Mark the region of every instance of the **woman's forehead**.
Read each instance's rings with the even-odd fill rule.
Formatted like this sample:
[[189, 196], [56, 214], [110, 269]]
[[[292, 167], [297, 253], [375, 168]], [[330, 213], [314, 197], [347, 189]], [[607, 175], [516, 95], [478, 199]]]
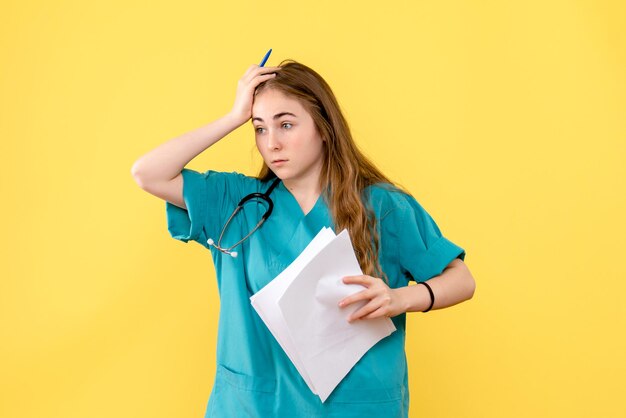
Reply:
[[278, 114], [285, 113], [291, 113], [297, 116], [303, 114], [305, 110], [301, 103], [297, 99], [288, 96], [277, 90], [272, 89], [264, 91], [255, 96], [252, 112], [253, 119], [261, 119], [272, 118]]

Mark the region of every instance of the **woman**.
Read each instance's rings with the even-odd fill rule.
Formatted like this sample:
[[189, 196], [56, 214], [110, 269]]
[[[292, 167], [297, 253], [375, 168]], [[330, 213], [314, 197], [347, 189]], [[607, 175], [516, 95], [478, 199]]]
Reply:
[[[133, 175], [140, 187], [166, 201], [168, 229], [172, 237], [187, 242], [193, 239], [211, 251], [216, 270], [221, 303], [217, 349], [217, 371], [205, 417], [407, 417], [409, 399], [405, 347], [405, 313], [445, 308], [471, 298], [476, 285], [464, 261], [465, 251], [444, 237], [434, 221], [412, 196], [395, 187], [356, 147], [336, 99], [327, 83], [313, 69], [292, 60], [285, 60], [277, 67], [250, 66], [239, 81], [234, 106], [228, 114], [210, 124], [171, 140], [141, 157], [132, 168]], [[341, 300], [338, 310], [359, 302], [364, 305], [349, 317], [349, 321], [362, 321], [385, 316], [391, 318], [397, 330], [373, 346], [360, 360], [323, 403], [312, 392], [250, 304], [249, 297], [268, 283], [290, 264], [325, 225], [338, 232], [347, 228], [364, 275], [344, 278], [344, 282], [361, 284], [365, 289]], [[189, 161], [250, 119], [254, 129], [257, 147], [263, 158], [264, 164], [258, 177], [209, 170], [203, 173], [184, 168]], [[274, 206], [271, 216], [236, 248], [230, 248], [255, 228], [267, 208], [263, 203], [249, 204], [224, 228], [241, 198], [254, 192], [269, 193]], [[410, 280], [429, 284], [408, 286]]]

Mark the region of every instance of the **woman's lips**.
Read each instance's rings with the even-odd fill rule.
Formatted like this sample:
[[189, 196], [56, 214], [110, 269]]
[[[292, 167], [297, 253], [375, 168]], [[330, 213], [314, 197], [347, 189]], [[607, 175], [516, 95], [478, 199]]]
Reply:
[[289, 160], [282, 159], [272, 160], [272, 165], [276, 166], [280, 166], [287, 162]]

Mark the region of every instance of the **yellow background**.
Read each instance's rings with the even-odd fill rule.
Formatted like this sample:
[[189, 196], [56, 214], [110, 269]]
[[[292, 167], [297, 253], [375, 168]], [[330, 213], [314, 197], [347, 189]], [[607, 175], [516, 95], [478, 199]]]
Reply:
[[[626, 417], [626, 304], [625, 229], [626, 196], [626, 7], [622, 1], [401, 1], [369, 2], [220, 1], [2, 1], [0, 8], [0, 170], [2, 234], [0, 276], [0, 417], [203, 417], [213, 378], [219, 301], [209, 252], [195, 243], [184, 244], [168, 236], [164, 202], [138, 188], [129, 171], [137, 157], [169, 139], [206, 124], [231, 110], [238, 78], [271, 47], [270, 66], [290, 57], [315, 68], [333, 87], [360, 146], [390, 177], [408, 188], [436, 220], [447, 237], [467, 250], [466, 260], [478, 284], [473, 300], [447, 309], [409, 316], [407, 354], [410, 365], [411, 417]], [[187, 165], [195, 170], [215, 169], [255, 174], [260, 160], [255, 153], [252, 128], [248, 123]]]

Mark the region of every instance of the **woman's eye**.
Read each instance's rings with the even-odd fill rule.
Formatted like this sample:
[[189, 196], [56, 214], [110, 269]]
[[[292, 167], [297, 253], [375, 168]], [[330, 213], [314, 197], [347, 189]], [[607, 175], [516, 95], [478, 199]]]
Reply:
[[[287, 122], [286, 122], [281, 125], [282, 126], [288, 128], [286, 129], [291, 129], [292, 125], [291, 123]], [[255, 132], [258, 133], [262, 133], [263, 130], [264, 132], [264, 128], [260, 127], [256, 127], [258, 128], [255, 128]]]

